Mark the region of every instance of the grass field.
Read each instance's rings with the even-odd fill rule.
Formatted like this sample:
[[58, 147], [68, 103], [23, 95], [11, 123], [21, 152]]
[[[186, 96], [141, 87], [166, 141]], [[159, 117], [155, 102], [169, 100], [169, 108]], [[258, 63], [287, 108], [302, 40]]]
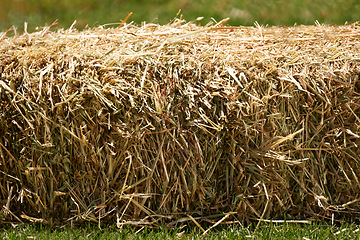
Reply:
[[319, 0], [295, 0], [291, 1], [281, 0], [225, 0], [221, 1], [213, 0], [200, 0], [196, 1], [184, 0], [173, 0], [169, 1], [159, 0], [150, 1], [142, 0], [133, 1], [119, 0], [64, 0], [60, 1], [46, 0], [24, 0], [10, 1], [0, 0], [0, 32], [14, 25], [21, 31], [25, 22], [29, 23], [28, 31], [34, 31], [36, 26], [41, 26], [48, 25], [57, 19], [59, 20], [58, 27], [69, 27], [77, 19], [77, 28], [82, 28], [87, 25], [91, 27], [109, 23], [115, 23], [123, 19], [131, 12], [134, 12], [129, 20], [139, 24], [144, 21], [166, 24], [175, 17], [180, 9], [185, 19], [189, 21], [193, 20], [201, 16], [205, 17], [201, 24], [206, 24], [212, 17], [218, 21], [229, 16], [231, 19], [228, 23], [231, 25], [253, 25], [256, 20], [263, 25], [281, 25], [306, 24], [313, 24], [317, 19], [320, 23], [339, 24], [343, 24], [346, 22], [354, 22], [359, 20], [360, 2], [356, 0], [340, 1], [342, 0], [331, 0], [327, 1]]
[[310, 225], [292, 224], [266, 224], [260, 225], [256, 231], [254, 227], [242, 227], [238, 225], [214, 229], [204, 236], [199, 229], [187, 230], [154, 230], [142, 228], [128, 228], [121, 230], [111, 226], [100, 229], [96, 226], [91, 226], [79, 228], [69, 228], [53, 230], [42, 226], [35, 226], [27, 225], [14, 228], [2, 228], [0, 231], [0, 239], [54, 239], [52, 240], [60, 239], [289, 239], [359, 239], [360, 235], [359, 226], [354, 224], [350, 225], [333, 226], [315, 223]]

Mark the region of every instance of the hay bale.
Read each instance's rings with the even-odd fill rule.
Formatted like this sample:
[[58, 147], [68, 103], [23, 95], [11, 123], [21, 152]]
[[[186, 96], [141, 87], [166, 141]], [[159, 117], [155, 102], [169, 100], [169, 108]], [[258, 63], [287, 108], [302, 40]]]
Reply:
[[359, 25], [355, 24], [342, 26], [250, 27], [224, 27], [222, 22], [215, 25], [202, 27], [190, 22], [177, 20], [167, 25], [145, 24], [141, 26], [126, 23], [116, 28], [97, 28], [80, 31], [73, 28], [53, 31], [47, 26], [42, 31], [8, 37], [6, 33], [0, 34], [0, 198], [2, 207], [0, 216], [3, 221], [31, 221], [49, 223], [69, 221], [117, 222], [118, 226], [129, 224], [156, 226], [163, 222], [170, 227], [188, 221], [246, 221], [261, 219], [281, 219], [286, 215], [288, 219], [325, 219], [349, 216], [359, 219], [360, 129]]

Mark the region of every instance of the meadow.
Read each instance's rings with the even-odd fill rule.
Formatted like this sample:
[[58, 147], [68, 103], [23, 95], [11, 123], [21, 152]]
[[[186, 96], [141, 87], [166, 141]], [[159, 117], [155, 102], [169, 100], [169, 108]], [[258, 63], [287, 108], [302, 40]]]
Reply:
[[92, 27], [105, 24], [121, 22], [131, 12], [133, 13], [129, 20], [139, 24], [143, 22], [152, 22], [162, 24], [167, 24], [178, 14], [180, 9], [184, 19], [190, 22], [198, 17], [204, 17], [202, 24], [206, 24], [213, 18], [218, 21], [225, 18], [230, 17], [229, 25], [253, 25], [256, 20], [261, 25], [283, 25], [290, 26], [296, 24], [312, 24], [316, 21], [327, 24], [341, 24], [359, 21], [360, 2], [356, 0], [350, 0], [346, 1], [336, 0], [325, 1], [321, 0], [295, 0], [291, 1], [281, 0], [225, 0], [221, 1], [215, 0], [200, 0], [196, 1], [184, 0], [173, 0], [169, 1], [159, 0], [148, 1], [144, 0], [129, 1], [123, 0], [64, 0], [60, 1], [48, 0], [22, 0], [10, 1], [0, 0], [0, 31], [4, 31], [14, 25], [19, 31], [23, 31], [24, 22], [28, 22], [28, 31], [34, 31], [36, 27], [49, 25], [58, 19], [58, 27], [67, 28], [76, 20], [76, 27], [81, 29], [87, 26]]
[[26, 225], [13, 228], [6, 228], [0, 229], [0, 237], [3, 239], [15, 240], [36, 239], [103, 239], [111, 240], [120, 239], [135, 239], [139, 240], [146, 239], [208, 239], [212, 240], [219, 239], [302, 239], [359, 239], [360, 235], [359, 227], [354, 224], [346, 224], [335, 226], [317, 223], [303, 225], [299, 224], [284, 223], [280, 224], [262, 224], [257, 228], [254, 226], [247, 226], [235, 225], [217, 228], [204, 235], [199, 229], [195, 228], [183, 230], [169, 230], [163, 229], [157, 230], [146, 228], [126, 228], [120, 230], [113, 226], [107, 226], [100, 229], [96, 226], [90, 225], [86, 227], [76, 228], [51, 229], [42, 225], [36, 226]]

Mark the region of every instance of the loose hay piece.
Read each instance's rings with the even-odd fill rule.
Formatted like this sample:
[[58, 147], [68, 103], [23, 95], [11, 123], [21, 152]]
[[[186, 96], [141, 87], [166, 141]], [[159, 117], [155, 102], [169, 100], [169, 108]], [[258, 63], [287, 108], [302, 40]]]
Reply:
[[117, 28], [97, 28], [80, 31], [73, 28], [52, 32], [49, 27], [37, 32], [7, 37], [6, 33], [0, 34], [0, 195], [2, 210], [0, 217], [2, 221], [24, 221], [32, 219], [46, 223], [69, 221], [117, 222], [119, 227], [126, 224], [157, 226], [164, 222], [170, 228], [186, 222], [209, 221], [220, 224], [226, 216], [227, 222], [278, 219], [329, 219], [350, 216], [359, 220], [360, 132], [360, 44], [360, 29], [358, 24], [340, 26], [252, 27], [224, 27], [222, 22], [214, 26], [198, 26], [190, 22], [177, 20], [167, 25], [145, 24], [141, 26], [125, 24]]

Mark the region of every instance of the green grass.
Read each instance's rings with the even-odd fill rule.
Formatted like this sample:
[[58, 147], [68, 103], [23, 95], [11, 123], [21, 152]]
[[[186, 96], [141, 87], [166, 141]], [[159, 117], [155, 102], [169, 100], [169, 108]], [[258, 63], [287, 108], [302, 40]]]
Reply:
[[21, 32], [25, 21], [29, 23], [28, 31], [34, 31], [36, 26], [50, 25], [54, 20], [59, 19], [58, 27], [68, 28], [74, 20], [77, 20], [77, 27], [81, 29], [87, 25], [91, 27], [114, 22], [118, 22], [125, 18], [129, 12], [134, 12], [129, 20], [139, 24], [144, 21], [166, 24], [174, 18], [181, 8], [184, 17], [188, 22], [200, 16], [205, 17], [201, 24], [206, 24], [212, 17], [217, 20], [230, 17], [229, 25], [253, 25], [256, 20], [263, 25], [278, 25], [313, 24], [317, 19], [320, 23], [341, 24], [348, 22], [354, 22], [360, 20], [360, 0], [349, 0], [345, 1], [339, 0], [294, 0], [290, 1], [286, 0], [199, 0], [195, 1], [189, 0], [155, 0], [151, 1], [145, 0], [128, 1], [124, 0], [64, 0], [60, 1], [48, 0], [24, 0], [10, 1], [0, 0], [0, 31], [3, 31], [15, 24]]
[[261, 224], [257, 230], [253, 227], [243, 227], [236, 225], [212, 229], [207, 235], [203, 236], [198, 228], [193, 228], [186, 230], [158, 230], [135, 228], [127, 228], [120, 230], [113, 226], [100, 228], [93, 226], [74, 228], [51, 229], [47, 227], [27, 225], [14, 227], [3, 227], [0, 231], [0, 239], [50, 239], [54, 240], [59, 239], [149, 239], [238, 239], [285, 239], [289, 240], [294, 239], [360, 239], [360, 235], [359, 226], [355, 224], [344, 224], [340, 226], [332, 226], [325, 224], [315, 223], [310, 225], [292, 224]]

